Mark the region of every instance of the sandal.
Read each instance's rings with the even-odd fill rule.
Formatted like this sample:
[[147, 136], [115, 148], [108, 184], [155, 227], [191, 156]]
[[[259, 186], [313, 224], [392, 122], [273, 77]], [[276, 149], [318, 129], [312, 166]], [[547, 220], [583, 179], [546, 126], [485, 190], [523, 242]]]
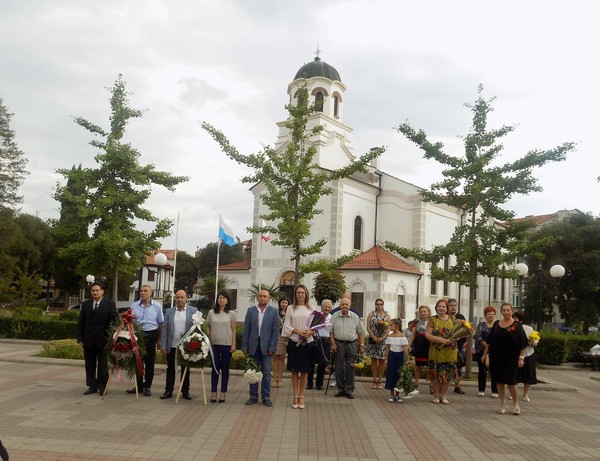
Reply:
[[298, 409], [299, 407], [298, 402], [299, 398], [298, 396], [294, 396], [293, 398], [293, 402], [291, 406], [294, 409]]
[[434, 398], [432, 401], [433, 404], [439, 404], [440, 402], [441, 401], [437, 398]]
[[[305, 408], [304, 401], [304, 396], [299, 396], [298, 399], [298, 407], [299, 409], [303, 409]], [[302, 400], [302, 403], [300, 403], [300, 400]]]
[[513, 408], [513, 414], [516, 415], [520, 415], [520, 407], [515, 407], [517, 408]]
[[372, 388], [371, 386], [372, 389], [377, 389], [377, 383], [375, 380], [372, 384]]
[[450, 403], [447, 399], [443, 399], [442, 401], [441, 399], [441, 403], [445, 405], [449, 405]]

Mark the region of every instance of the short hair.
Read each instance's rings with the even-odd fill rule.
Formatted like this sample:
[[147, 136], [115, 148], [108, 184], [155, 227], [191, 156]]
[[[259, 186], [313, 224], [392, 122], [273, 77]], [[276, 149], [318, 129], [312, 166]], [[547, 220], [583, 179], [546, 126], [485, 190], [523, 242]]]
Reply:
[[228, 292], [224, 291], [219, 291], [215, 300], [214, 311], [215, 313], [219, 313], [219, 309], [218, 300], [219, 296], [222, 296], [227, 299], [227, 302], [225, 306], [224, 311], [226, 313], [230, 311], [230, 297]]
[[425, 305], [420, 305], [422, 306], [419, 306], [417, 313], [422, 309], [426, 309], [428, 312], [428, 316], [431, 317], [431, 310], [429, 306]]
[[449, 305], [447, 300], [445, 299], [441, 299], [437, 301], [435, 305], [435, 310], [437, 314], [437, 311], [438, 305], [442, 303], [445, 304], [447, 310], [449, 310]]
[[519, 322], [523, 322], [524, 321], [524, 317], [523, 313], [519, 311], [515, 311], [514, 313], [513, 311], [512, 317], [519, 321]]
[[90, 284], [90, 288], [96, 286], [100, 288], [100, 289], [104, 291], [105, 289], [102, 283], [100, 282], [95, 281]]
[[497, 313], [496, 309], [492, 306], [488, 306], [483, 310], [484, 315], [487, 315], [487, 313], [492, 312], [495, 314]]
[[450, 298], [447, 300], [448, 306], [450, 303], [454, 303], [458, 304], [456, 299], [454, 298]]
[[507, 302], [503, 302], [500, 307], [500, 309], [501, 311], [504, 306], [509, 306], [511, 309], [512, 311], [513, 307], [512, 304], [511, 304]]

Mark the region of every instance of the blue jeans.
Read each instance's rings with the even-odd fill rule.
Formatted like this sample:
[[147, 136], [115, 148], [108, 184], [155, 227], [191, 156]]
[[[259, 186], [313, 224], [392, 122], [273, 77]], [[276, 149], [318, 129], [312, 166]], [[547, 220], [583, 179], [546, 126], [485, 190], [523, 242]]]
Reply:
[[[261, 385], [261, 397], [263, 401], [269, 399], [270, 399], [271, 386], [272, 356], [267, 354], [263, 354], [260, 348], [260, 344], [259, 342], [256, 352], [253, 356], [260, 368], [263, 375]], [[249, 384], [249, 390], [250, 398], [254, 400], [258, 400], [258, 383]]]
[[221, 376], [221, 392], [226, 394], [228, 386], [230, 361], [232, 356], [231, 351], [231, 346], [221, 345], [213, 345], [213, 352], [214, 366], [211, 371], [211, 392], [216, 393], [217, 391], [219, 376], [219, 371]]
[[[484, 392], [486, 387], [487, 375], [488, 370], [484, 363], [480, 360], [482, 359], [483, 351], [479, 351], [481, 352], [476, 352], [475, 356], [477, 361], [478, 367], [478, 388], [479, 392]], [[497, 385], [492, 379], [491, 383], [491, 387], [492, 393], [497, 394], [498, 392]]]

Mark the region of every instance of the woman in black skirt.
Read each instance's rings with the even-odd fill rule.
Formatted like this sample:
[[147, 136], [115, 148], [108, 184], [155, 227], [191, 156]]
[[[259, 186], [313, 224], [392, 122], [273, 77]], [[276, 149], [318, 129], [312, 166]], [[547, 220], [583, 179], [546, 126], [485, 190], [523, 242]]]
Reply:
[[[535, 349], [530, 343], [525, 350], [525, 358], [523, 367], [518, 369], [517, 376], [517, 383], [524, 383], [524, 389], [523, 402], [530, 402], [529, 392], [532, 385], [537, 384], [536, 366]], [[513, 317], [524, 325], [523, 328], [528, 338], [534, 330], [533, 328], [527, 325], [523, 324], [524, 318], [523, 312], [514, 312]]]
[[312, 358], [312, 351], [314, 346], [313, 339], [314, 331], [310, 330], [307, 324], [311, 313], [313, 312], [313, 308], [309, 303], [309, 292], [306, 286], [302, 285], [298, 285], [295, 290], [295, 299], [294, 304], [288, 307], [286, 313], [283, 330], [285, 335], [289, 337], [287, 349], [288, 358], [287, 367], [288, 371], [291, 371], [291, 377], [293, 389], [293, 399], [292, 408], [304, 409], [304, 392], [307, 382], [308, 372], [313, 365]]
[[414, 320], [410, 325], [409, 351], [412, 346], [412, 354], [415, 358], [414, 371], [415, 385], [418, 387], [421, 374], [421, 367], [425, 367], [427, 371], [429, 358], [429, 342], [425, 336], [425, 332], [427, 328], [428, 321], [431, 316], [430, 308], [424, 305], [420, 305], [418, 313], [418, 319]]

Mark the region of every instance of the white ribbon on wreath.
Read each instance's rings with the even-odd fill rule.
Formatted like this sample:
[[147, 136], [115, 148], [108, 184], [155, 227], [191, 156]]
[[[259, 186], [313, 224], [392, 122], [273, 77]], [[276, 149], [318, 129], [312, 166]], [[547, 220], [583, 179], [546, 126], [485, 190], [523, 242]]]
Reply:
[[205, 320], [203, 316], [202, 312], [198, 311], [192, 315], [192, 325], [185, 334], [181, 336], [180, 346], [184, 340], [193, 333], [197, 333], [201, 336], [208, 346], [208, 351], [211, 359], [212, 367], [218, 375], [220, 373], [216, 368], [214, 363], [214, 359], [212, 347], [210, 340], [206, 334], [202, 331], [201, 327]]

